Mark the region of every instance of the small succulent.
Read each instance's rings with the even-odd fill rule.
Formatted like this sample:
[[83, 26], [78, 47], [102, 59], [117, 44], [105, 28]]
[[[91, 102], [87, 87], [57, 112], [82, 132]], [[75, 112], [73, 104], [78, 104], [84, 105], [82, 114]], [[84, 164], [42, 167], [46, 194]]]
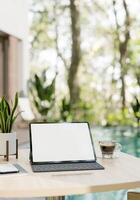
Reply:
[[14, 123], [19, 113], [15, 114], [16, 108], [17, 110], [18, 102], [18, 93], [15, 94], [14, 103], [12, 105], [10, 104], [9, 103], [6, 99], [7, 98], [3, 97], [0, 100], [0, 128], [2, 133], [10, 133], [12, 129]]

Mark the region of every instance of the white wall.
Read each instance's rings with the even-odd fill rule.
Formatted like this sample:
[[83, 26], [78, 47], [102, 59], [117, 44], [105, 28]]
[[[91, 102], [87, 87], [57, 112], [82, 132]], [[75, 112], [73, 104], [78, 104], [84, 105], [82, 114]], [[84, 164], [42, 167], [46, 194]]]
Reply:
[[21, 77], [22, 79], [23, 84], [22, 88], [24, 88], [25, 90], [26, 84], [26, 80], [24, 79], [27, 79], [29, 66], [28, 65], [28, 23], [28, 0], [0, 0], [0, 31], [2, 31], [9, 34], [21, 39], [22, 43], [22, 66], [23, 76]]

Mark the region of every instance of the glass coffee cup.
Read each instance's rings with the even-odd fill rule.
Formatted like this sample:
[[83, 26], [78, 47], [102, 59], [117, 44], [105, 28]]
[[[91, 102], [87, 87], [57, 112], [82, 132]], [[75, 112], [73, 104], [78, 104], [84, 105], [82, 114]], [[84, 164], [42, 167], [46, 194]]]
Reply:
[[122, 148], [121, 144], [114, 141], [99, 141], [99, 143], [103, 159], [104, 158], [110, 158], [119, 157], [119, 154]]

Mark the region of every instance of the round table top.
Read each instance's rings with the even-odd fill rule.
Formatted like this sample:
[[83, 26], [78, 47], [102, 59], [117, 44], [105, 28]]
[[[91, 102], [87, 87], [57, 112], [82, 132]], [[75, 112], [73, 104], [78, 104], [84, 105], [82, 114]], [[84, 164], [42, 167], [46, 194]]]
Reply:
[[[116, 190], [140, 187], [140, 172], [139, 174], [140, 159], [128, 155], [123, 153], [121, 153], [120, 157], [115, 159], [105, 159], [99, 158], [98, 162], [105, 167], [105, 170], [80, 171], [70, 172], [52, 172], [34, 173], [31, 168], [29, 160], [29, 149], [23, 149], [19, 151], [19, 158], [20, 159], [16, 160], [15, 156], [10, 156], [10, 163], [17, 163], [27, 171], [27, 173], [20, 173], [0, 175], [0, 197], [32, 197], [55, 196], [59, 196], [79, 194], [83, 194], [95, 192], [99, 192]], [[3, 159], [1, 156], [1, 163], [3, 163]]]

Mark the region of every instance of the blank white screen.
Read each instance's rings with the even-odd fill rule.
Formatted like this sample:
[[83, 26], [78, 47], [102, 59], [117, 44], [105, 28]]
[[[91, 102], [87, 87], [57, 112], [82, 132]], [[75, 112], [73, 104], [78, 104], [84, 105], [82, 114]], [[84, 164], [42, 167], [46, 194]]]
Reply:
[[74, 160], [72, 161], [81, 160], [95, 160], [92, 144], [89, 132], [88, 124], [86, 123], [50, 123], [46, 124], [31, 124], [32, 147], [33, 161], [34, 162], [47, 162], [52, 161], [56, 162], [63, 161], [69, 161]]

